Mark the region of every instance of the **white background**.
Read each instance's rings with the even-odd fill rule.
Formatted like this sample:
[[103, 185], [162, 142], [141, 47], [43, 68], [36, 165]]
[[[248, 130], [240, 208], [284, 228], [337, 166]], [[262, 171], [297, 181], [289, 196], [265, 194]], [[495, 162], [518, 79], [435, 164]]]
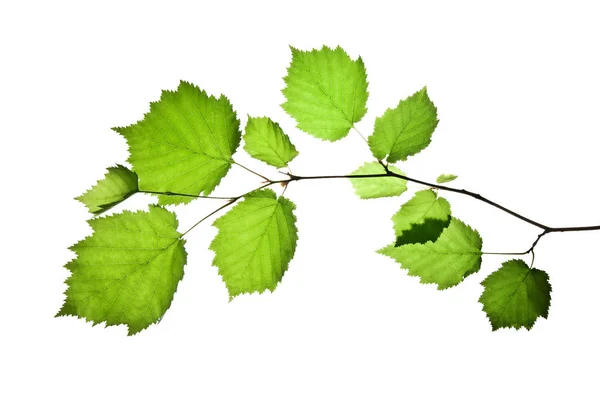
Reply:
[[[340, 44], [352, 57], [363, 56], [369, 77], [369, 113], [357, 127], [370, 134], [375, 117], [425, 85], [438, 108], [440, 123], [429, 148], [400, 166], [411, 176], [432, 180], [441, 172], [460, 175], [454, 186], [473, 190], [549, 226], [599, 224], [598, 194], [599, 16], [593, 2], [481, 2], [330, 2], [322, 0], [294, 2], [81, 2], [3, 2], [0, 11], [1, 200], [2, 244], [0, 359], [0, 398], [7, 400], [37, 399], [84, 400], [108, 399], [231, 400], [392, 400], [598, 399], [598, 247], [600, 232], [555, 234], [542, 238], [536, 253], [536, 266], [549, 272], [553, 289], [549, 320], [539, 319], [532, 331], [492, 330], [478, 302], [481, 280], [507, 258], [486, 256], [480, 272], [447, 292], [420, 284], [392, 261], [373, 252], [393, 240], [391, 218], [403, 199], [357, 200], [348, 181], [295, 182], [286, 193], [296, 204], [300, 239], [296, 255], [276, 293], [238, 297], [231, 304], [207, 248], [216, 230], [204, 222], [188, 236], [188, 266], [173, 303], [161, 323], [131, 338], [124, 327], [102, 328], [74, 318], [53, 318], [63, 301], [67, 272], [62, 266], [74, 256], [66, 248], [90, 233], [85, 207], [72, 199], [104, 175], [106, 167], [127, 160], [126, 142], [109, 128], [131, 124], [140, 119], [163, 89], [175, 89], [180, 79], [189, 80], [213, 94], [227, 94], [245, 125], [246, 115], [267, 115], [280, 122], [301, 153], [292, 165], [295, 174], [346, 174], [371, 158], [367, 146], [355, 133], [334, 144], [321, 142], [295, 129], [294, 121], [281, 111], [283, 79], [291, 58], [288, 44], [301, 49]], [[486, 252], [526, 250], [540, 231], [478, 201], [448, 193], [454, 214], [480, 231]], [[258, 184], [250, 174], [235, 169], [214, 194], [237, 195]], [[178, 210], [182, 230], [216, 206], [217, 201], [199, 201]], [[277, 179], [278, 173], [238, 152], [236, 159]], [[123, 207], [143, 208], [151, 198], [138, 195]]]

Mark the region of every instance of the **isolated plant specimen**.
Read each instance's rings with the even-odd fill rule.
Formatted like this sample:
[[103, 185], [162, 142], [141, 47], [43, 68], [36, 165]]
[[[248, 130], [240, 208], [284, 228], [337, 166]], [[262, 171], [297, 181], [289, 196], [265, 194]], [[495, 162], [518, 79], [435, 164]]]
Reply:
[[[441, 290], [455, 286], [480, 269], [482, 258], [482, 239], [477, 231], [452, 215], [449, 202], [439, 195], [439, 191], [449, 191], [475, 198], [539, 228], [541, 232], [535, 242], [525, 251], [506, 255], [532, 255], [530, 265], [520, 259], [509, 260], [482, 281], [484, 290], [480, 300], [494, 330], [502, 327], [531, 328], [538, 317], [548, 317], [551, 289], [548, 274], [534, 267], [534, 248], [543, 236], [552, 232], [598, 230], [600, 226], [570, 227], [553, 227], [534, 221], [471, 191], [447, 186], [457, 176], [443, 173], [434, 184], [406, 176], [394, 163], [403, 161], [426, 148], [438, 123], [436, 108], [424, 88], [403, 100], [376, 119], [372, 134], [366, 139], [354, 126], [367, 112], [368, 87], [366, 71], [362, 59], [352, 60], [342, 48], [302, 51], [292, 48], [292, 59], [285, 81], [283, 109], [295, 119], [300, 130], [326, 141], [338, 141], [354, 130], [366, 140], [374, 158], [347, 175], [304, 176], [293, 174], [287, 167], [298, 155], [296, 148], [279, 124], [266, 117], [248, 117], [243, 136], [237, 114], [227, 98], [210, 96], [195, 85], [182, 81], [176, 91], [164, 91], [159, 101], [150, 104], [150, 111], [138, 123], [114, 129], [128, 142], [131, 168], [120, 165], [108, 168], [107, 175], [79, 198], [94, 215], [99, 215], [138, 192], [157, 195], [157, 205], [150, 205], [148, 211], [124, 212], [89, 220], [93, 234], [69, 248], [78, 255], [65, 266], [72, 273], [67, 280], [66, 300], [58, 315], [72, 315], [108, 325], [127, 324], [129, 334], [135, 334], [160, 320], [170, 306], [179, 282], [183, 278], [187, 255], [184, 238], [188, 232], [219, 211], [230, 209], [212, 223], [219, 231], [209, 247], [216, 254], [213, 261], [232, 298], [242, 294], [275, 290], [295, 253], [298, 236], [293, 202], [269, 188], [277, 183], [284, 187], [300, 180], [349, 179], [359, 198], [396, 197], [407, 191], [407, 181], [428, 187], [415, 193], [392, 217], [395, 234], [378, 252], [395, 260], [412, 276], [418, 276], [421, 282], [434, 284]], [[232, 197], [216, 197], [210, 195], [234, 164], [260, 177], [264, 182], [252, 191]], [[165, 206], [191, 202], [199, 198], [222, 199], [222, 205], [180, 234], [176, 215]], [[239, 164], [234, 158], [243, 137], [245, 151], [251, 156], [277, 169], [285, 169], [286, 178], [274, 180]]]

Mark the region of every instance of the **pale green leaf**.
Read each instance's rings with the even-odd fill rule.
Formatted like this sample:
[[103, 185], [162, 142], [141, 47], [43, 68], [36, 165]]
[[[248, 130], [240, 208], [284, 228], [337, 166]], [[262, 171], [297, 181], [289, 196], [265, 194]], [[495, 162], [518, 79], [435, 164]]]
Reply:
[[158, 204], [162, 206], [171, 205], [185, 204], [189, 203], [195, 199], [197, 199], [195, 197], [175, 195], [162, 195], [162, 194], [157, 196], [158, 200]]
[[136, 174], [127, 168], [121, 165], [116, 165], [116, 167], [109, 167], [108, 171], [103, 179], [98, 181], [93, 187], [86, 192], [75, 199], [83, 203], [88, 209], [90, 213], [97, 214], [101, 214], [127, 198], [138, 191], [138, 178]]
[[429, 98], [425, 87], [408, 98], [400, 101], [396, 108], [387, 110], [382, 116], [376, 119], [374, 131], [368, 140], [373, 155], [380, 160], [384, 160], [387, 156], [387, 161], [391, 163], [401, 160], [405, 160], [410, 156], [416, 154], [429, 145], [432, 134], [438, 123], [436, 108]]
[[260, 190], [247, 195], [243, 201], [213, 223], [219, 232], [209, 247], [216, 253], [212, 264], [217, 267], [226, 285], [231, 298], [243, 293], [263, 292], [267, 290], [273, 291], [281, 280], [295, 252], [297, 239], [296, 219], [293, 213], [295, 205], [283, 196], [278, 198], [272, 190]]
[[395, 246], [400, 246], [405, 244], [418, 243], [423, 243], [430, 241], [435, 242], [439, 237], [444, 229], [450, 224], [451, 214], [450, 205], [446, 199], [439, 197], [435, 191], [431, 190], [423, 190], [418, 192], [397, 211], [392, 218], [395, 234], [397, 238]]
[[447, 183], [455, 180], [455, 179], [459, 177], [453, 174], [441, 174], [441, 175], [437, 177], [436, 182], [440, 184], [445, 183]]
[[318, 138], [331, 141], [338, 140], [346, 136], [355, 123], [361, 120], [367, 111], [366, 102], [368, 97], [366, 72], [362, 59], [352, 60], [342, 48], [331, 49], [325, 46], [321, 50], [301, 51], [292, 47], [292, 62], [288, 69], [288, 73], [284, 80], [287, 86], [282, 90], [287, 100], [282, 106], [285, 111], [297, 121], [297, 127], [306, 132]]
[[501, 268], [489, 275], [482, 283], [485, 289], [479, 300], [491, 323], [493, 330], [505, 327], [522, 328], [531, 329], [539, 316], [547, 318], [551, 299], [551, 286], [546, 272], [533, 268], [529, 268], [524, 261], [515, 259], [504, 262]]
[[477, 231], [466, 225], [458, 219], [452, 218], [449, 225], [435, 242], [429, 241], [423, 244], [408, 244], [397, 247], [391, 245], [380, 250], [378, 252], [392, 258], [401, 264], [402, 268], [407, 269], [410, 276], [420, 276], [422, 283], [434, 283], [438, 285], [438, 289], [442, 290], [459, 284], [465, 277], [479, 270], [481, 263], [481, 254], [482, 240]]
[[[405, 192], [407, 188], [406, 180], [391, 176], [390, 177], [372, 178], [350, 178], [356, 194], [363, 199], [398, 196]], [[353, 175], [361, 175], [384, 174], [387, 172], [379, 162], [368, 162], [350, 174]], [[388, 166], [389, 170], [400, 175], [404, 175], [403, 172], [392, 166]]]
[[[144, 190], [195, 195], [209, 195], [227, 173], [233, 162], [231, 158], [238, 146], [241, 138], [237, 116], [228, 99], [222, 95], [217, 99], [191, 84], [182, 81], [176, 91], [163, 91], [160, 101], [151, 103], [150, 110], [141, 121], [127, 127], [113, 129], [125, 137], [129, 146], [130, 156], [128, 160], [133, 166], [139, 177], [139, 189]], [[194, 198], [181, 197], [178, 201], [187, 201]]]
[[174, 214], [158, 206], [150, 206], [149, 212], [128, 212], [88, 221], [94, 233], [71, 247], [78, 256], [65, 266], [72, 274], [66, 281], [68, 288], [65, 293], [67, 297], [63, 306], [57, 316], [70, 315], [84, 318], [97, 324], [105, 321], [107, 326], [123, 324], [127, 325], [129, 334], [134, 334], [160, 320], [169, 307], [181, 279], [187, 255], [184, 246], [185, 242], [177, 231], [177, 220]]
[[244, 149], [253, 157], [266, 163], [278, 168], [283, 168], [298, 155], [298, 152], [288, 137], [283, 131], [278, 124], [267, 117], [256, 118], [252, 117], [248, 117], [248, 121], [245, 128], [244, 139], [245, 144]]

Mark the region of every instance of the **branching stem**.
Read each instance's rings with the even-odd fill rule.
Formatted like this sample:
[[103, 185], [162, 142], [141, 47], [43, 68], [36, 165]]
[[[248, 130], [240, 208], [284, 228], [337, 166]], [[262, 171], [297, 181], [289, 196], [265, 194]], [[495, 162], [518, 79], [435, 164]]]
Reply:
[[184, 236], [201, 223], [213, 215], [238, 201], [240, 199], [254, 191], [259, 190], [274, 184], [276, 182], [270, 181], [256, 188], [241, 195], [231, 198], [221, 198], [224, 199], [229, 199], [229, 201], [202, 218], [182, 234], [181, 237]]
[[257, 176], [261, 178], [266, 182], [271, 182], [271, 180], [263, 175], [256, 172], [234, 161], [233, 160], [233, 164], [235, 164], [240, 167]]
[[171, 195], [192, 196], [201, 198], [222, 199], [229, 201], [201, 219], [182, 235], [185, 235], [203, 221], [226, 207], [231, 205], [251, 192], [276, 184], [281, 184], [286, 188], [292, 182], [296, 181], [326, 179], [342, 179], [359, 178], [368, 179], [386, 177], [392, 177], [412, 182], [440, 190], [457, 193], [468, 196], [490, 205], [527, 223], [543, 230], [532, 244], [528, 250], [521, 252], [483, 252], [483, 254], [494, 255], [523, 255], [531, 253], [533, 264], [534, 250], [541, 238], [547, 234], [555, 232], [587, 231], [600, 230], [600, 225], [588, 226], [556, 227], [552, 227], [529, 218], [508, 208], [486, 198], [479, 194], [463, 189], [459, 189], [435, 183], [431, 183], [392, 172], [384, 162], [378, 161], [383, 167], [386, 173], [376, 174], [338, 175], [302, 176], [283, 172], [281, 173], [289, 177], [281, 180], [271, 180], [262, 175], [251, 170], [237, 163], [239, 166], [264, 179], [265, 183], [257, 188], [236, 197], [208, 197], [162, 192], [142, 191], [148, 193]]

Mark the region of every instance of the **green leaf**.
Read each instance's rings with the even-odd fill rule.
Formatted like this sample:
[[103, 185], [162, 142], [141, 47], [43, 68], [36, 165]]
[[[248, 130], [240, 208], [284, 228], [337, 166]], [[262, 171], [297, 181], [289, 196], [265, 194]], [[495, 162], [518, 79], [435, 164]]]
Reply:
[[[115, 128], [128, 142], [130, 154], [129, 160], [139, 177], [139, 186], [141, 190], [182, 193], [191, 195], [210, 194], [229, 170], [233, 162], [231, 158], [238, 146], [241, 138], [238, 119], [228, 99], [222, 95], [217, 99], [189, 83], [182, 81], [176, 91], [163, 91], [160, 101], [151, 103], [150, 110], [141, 121], [127, 127]], [[194, 198], [179, 197], [179, 201], [188, 201]]]
[[129, 335], [135, 334], [160, 320], [170, 305], [178, 284], [182, 277], [187, 255], [184, 246], [185, 242], [177, 231], [177, 221], [174, 214], [158, 206], [150, 206], [149, 212], [128, 212], [88, 221], [94, 233], [71, 247], [78, 256], [65, 266], [72, 274], [67, 280], [66, 301], [57, 316], [70, 315], [84, 318], [95, 323], [106, 322], [107, 326], [124, 324], [128, 326]]
[[[392, 177], [370, 178], [350, 178], [356, 194], [363, 199], [398, 196], [407, 190], [407, 184], [406, 180], [391, 176]], [[381, 164], [377, 162], [368, 162], [350, 174], [353, 175], [386, 174], [385, 170]], [[388, 166], [389, 170], [400, 175], [404, 175], [402, 171], [392, 166]]]
[[366, 102], [368, 97], [366, 72], [362, 59], [352, 60], [342, 48], [338, 47], [333, 50], [325, 46], [321, 50], [301, 51], [292, 47], [292, 62], [288, 69], [288, 74], [284, 79], [286, 86], [282, 91], [287, 100], [282, 106], [285, 111], [296, 120], [298, 128], [318, 138], [331, 141], [335, 141], [345, 137], [356, 122], [360, 121], [367, 111]]
[[265, 117], [260, 118], [248, 117], [248, 121], [245, 128], [244, 139], [245, 144], [244, 149], [254, 158], [262, 161], [275, 167], [280, 168], [287, 166], [289, 162], [297, 156], [298, 152], [295, 147], [290, 141], [289, 137], [283, 132], [278, 123], [274, 122], [269, 118]]
[[116, 167], [109, 167], [107, 172], [102, 180], [100, 180], [89, 190], [75, 199], [83, 203], [88, 209], [90, 213], [96, 214], [100, 214], [108, 210], [117, 204], [123, 201], [133, 194], [138, 192], [138, 178], [136, 174], [127, 168], [121, 165], [116, 165]]
[[244, 200], [233, 208], [226, 214], [216, 220], [213, 224], [219, 231], [209, 248], [216, 253], [212, 264], [217, 267], [226, 285], [231, 298], [243, 293], [263, 292], [267, 289], [273, 291], [281, 280], [295, 252], [297, 239], [296, 219], [293, 213], [295, 205], [284, 197], [277, 198], [273, 190], [259, 190], [246, 195]]
[[162, 195], [162, 194], [157, 196], [158, 200], [158, 204], [162, 206], [171, 205], [185, 204], [189, 203], [195, 199], [197, 199], [196, 198], [188, 196], [172, 195]]
[[451, 174], [441, 174], [441, 175], [437, 177], [436, 182], [441, 184], [442, 183], [447, 183], [455, 180], [458, 176]]
[[481, 263], [481, 254], [482, 240], [477, 231], [471, 228], [456, 218], [452, 218], [449, 225], [435, 242], [428, 241], [424, 244], [408, 244], [397, 247], [390, 245], [378, 251], [379, 253], [391, 257], [408, 270], [408, 274], [412, 276], [419, 276], [422, 283], [434, 283], [438, 285], [438, 289], [442, 290], [459, 284], [465, 277], [479, 270]]
[[427, 89], [423, 88], [411, 96], [401, 101], [395, 109], [387, 109], [383, 116], [376, 119], [374, 131], [368, 140], [369, 145], [374, 156], [380, 160], [384, 160], [387, 156], [387, 161], [391, 163], [401, 160], [406, 160], [408, 156], [415, 155], [429, 145], [432, 134], [438, 123], [436, 108], [427, 95]]
[[423, 190], [418, 192], [396, 212], [392, 218], [395, 234], [397, 238], [395, 246], [399, 246], [414, 243], [424, 243], [428, 241], [435, 242], [439, 237], [444, 229], [450, 224], [451, 216], [450, 205], [446, 199], [439, 197], [435, 191], [431, 190]]
[[501, 268], [491, 274], [481, 283], [485, 289], [479, 300], [491, 323], [493, 330], [505, 327], [518, 329], [524, 327], [530, 331], [539, 316], [547, 318], [551, 299], [551, 286], [546, 272], [533, 268], [529, 268], [523, 260], [516, 259], [504, 262]]

